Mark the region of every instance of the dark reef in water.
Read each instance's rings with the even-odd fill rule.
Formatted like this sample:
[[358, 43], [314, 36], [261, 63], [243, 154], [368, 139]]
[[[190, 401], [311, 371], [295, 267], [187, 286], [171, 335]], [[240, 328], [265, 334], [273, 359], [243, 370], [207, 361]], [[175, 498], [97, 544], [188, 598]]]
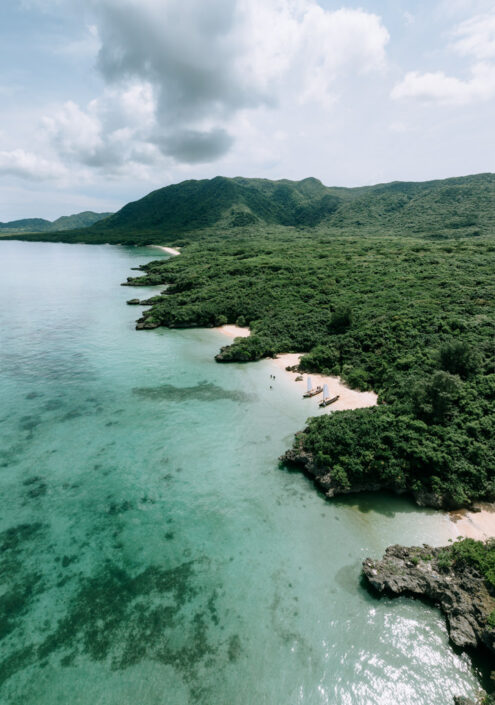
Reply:
[[[214, 587], [198, 583], [197, 562], [190, 561], [168, 568], [150, 565], [140, 572], [133, 573], [109, 561], [90, 577], [79, 577], [78, 585], [68, 604], [68, 609], [40, 640], [28, 634], [21, 647], [0, 658], [0, 692], [11, 677], [27, 667], [52, 661], [66, 667], [76, 664], [81, 655], [95, 661], [108, 661], [112, 670], [124, 670], [147, 659], [173, 668], [189, 691], [191, 702], [214, 702], [213, 695], [202, 680], [205, 663], [215, 661], [219, 667], [237, 661], [242, 652], [241, 640], [236, 633], [226, 634], [222, 644], [215, 643], [210, 634], [211, 627], [219, 624], [218, 594]], [[19, 555], [13, 555], [34, 540], [44, 527], [37, 524], [16, 526], [0, 534], [0, 558], [14, 562], [17, 577], [12, 589], [0, 598], [0, 637], [12, 632], [29, 610], [33, 599], [46, 588], [40, 576], [25, 572]], [[71, 566], [78, 560], [76, 555], [64, 555], [54, 559], [67, 573], [56, 587], [63, 587], [71, 578]]]
[[157, 387], [142, 387], [133, 389], [133, 393], [143, 398], [155, 400], [163, 400], [177, 402], [186, 401], [184, 400], [211, 402], [224, 399], [227, 400], [243, 402], [250, 402], [255, 400], [255, 395], [250, 394], [237, 390], [226, 390], [212, 383], [202, 382], [197, 385], [188, 387], [178, 387], [168, 384], [164, 384]]

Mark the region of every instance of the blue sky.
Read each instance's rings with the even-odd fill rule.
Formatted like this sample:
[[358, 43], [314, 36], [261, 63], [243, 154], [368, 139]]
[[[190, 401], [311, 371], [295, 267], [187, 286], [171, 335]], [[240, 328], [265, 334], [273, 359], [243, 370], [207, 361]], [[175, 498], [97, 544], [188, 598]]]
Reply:
[[357, 185], [396, 180], [422, 180], [495, 170], [495, 6], [492, 0], [370, 1], [357, 4], [318, 0], [131, 0], [19, 0], [3, 4], [0, 15], [0, 221], [35, 216], [51, 218], [83, 210], [114, 210], [156, 188], [189, 178], [207, 178], [218, 174], [300, 179], [312, 175], [329, 185]]

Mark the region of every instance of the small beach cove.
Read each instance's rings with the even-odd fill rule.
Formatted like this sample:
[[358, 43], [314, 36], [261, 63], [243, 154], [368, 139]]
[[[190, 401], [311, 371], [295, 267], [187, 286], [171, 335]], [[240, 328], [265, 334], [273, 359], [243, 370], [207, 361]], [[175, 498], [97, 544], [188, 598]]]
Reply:
[[[300, 373], [287, 368], [296, 367], [299, 363], [302, 353], [283, 353], [270, 360], [272, 366], [282, 372], [284, 377], [297, 385], [301, 397], [306, 389], [306, 378], [310, 376], [314, 386], [321, 386], [328, 385], [331, 396], [338, 395], [339, 399], [328, 407], [320, 409], [318, 405], [322, 395], [303, 400], [307, 404], [312, 402], [311, 415], [318, 415], [322, 413], [371, 407], [377, 405], [378, 397], [374, 392], [362, 392], [350, 389], [337, 377], [326, 376], [315, 373]], [[470, 538], [482, 541], [495, 537], [495, 504], [485, 503], [477, 504], [474, 510], [462, 509], [450, 512], [439, 512], [449, 520], [449, 540], [454, 540], [458, 538]], [[249, 327], [241, 327], [234, 325], [225, 325], [214, 329], [232, 339], [239, 337], [247, 337], [251, 334]], [[270, 378], [275, 377], [274, 373], [270, 373]]]

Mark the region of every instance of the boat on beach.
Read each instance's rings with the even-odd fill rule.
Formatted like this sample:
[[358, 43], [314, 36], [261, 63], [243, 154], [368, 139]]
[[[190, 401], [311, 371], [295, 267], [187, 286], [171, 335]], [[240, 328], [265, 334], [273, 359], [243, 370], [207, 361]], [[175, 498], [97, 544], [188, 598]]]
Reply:
[[330, 397], [329, 389], [327, 384], [325, 384], [323, 390], [323, 396], [322, 400], [319, 404], [320, 407], [325, 407], [333, 403], [339, 399], [339, 395], [333, 396], [335, 397]]
[[319, 394], [323, 391], [323, 388], [319, 385], [313, 388], [312, 384], [311, 377], [308, 376], [307, 381], [307, 390], [303, 395], [304, 398], [312, 397]]

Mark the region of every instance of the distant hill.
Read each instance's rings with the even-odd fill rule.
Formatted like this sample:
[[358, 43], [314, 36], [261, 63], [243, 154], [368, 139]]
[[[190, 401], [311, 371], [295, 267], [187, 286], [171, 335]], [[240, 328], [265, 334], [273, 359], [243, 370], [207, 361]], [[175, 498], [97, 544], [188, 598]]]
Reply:
[[190, 180], [154, 191], [138, 201], [128, 204], [104, 222], [92, 229], [94, 233], [98, 232], [109, 236], [136, 235], [145, 239], [148, 235], [168, 238], [209, 228], [223, 227], [234, 228], [258, 224], [299, 225], [316, 225], [335, 211], [341, 201], [317, 179], [309, 178], [299, 182], [256, 179], [216, 177], [210, 180]]
[[52, 222], [51, 221], [39, 218], [23, 219], [4, 223], [0, 223], [0, 236], [4, 235], [20, 233], [49, 233], [88, 227], [105, 218], [113, 214], [110, 213], [97, 213], [90, 211], [87, 211], [69, 216], [63, 216]]
[[132, 244], [162, 242], [178, 244], [228, 233], [277, 226], [301, 228], [313, 228], [327, 232], [397, 234], [436, 238], [470, 237], [495, 232], [495, 174], [482, 174], [427, 182], [396, 182], [356, 188], [327, 187], [314, 177], [299, 181], [217, 177], [210, 180], [190, 180], [156, 190], [139, 200], [128, 204], [116, 213], [84, 230], [78, 228], [61, 236], [54, 236], [53, 223], [49, 230], [38, 230], [46, 236], [28, 239], [58, 239], [66, 241], [127, 243]]

